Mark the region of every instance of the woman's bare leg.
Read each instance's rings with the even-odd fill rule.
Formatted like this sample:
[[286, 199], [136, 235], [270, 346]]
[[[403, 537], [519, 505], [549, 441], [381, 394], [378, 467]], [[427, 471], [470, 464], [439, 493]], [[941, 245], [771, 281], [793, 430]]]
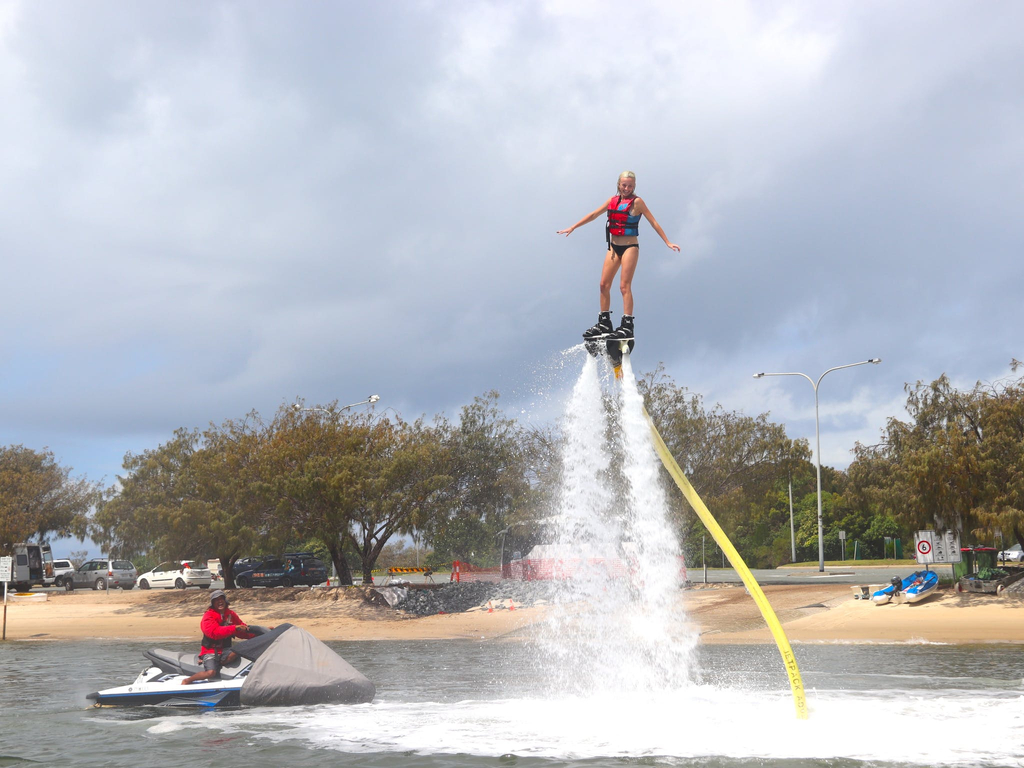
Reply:
[[610, 291], [612, 283], [620, 265], [620, 260], [615, 256], [613, 251], [609, 248], [606, 254], [602, 269], [600, 284], [600, 311], [604, 312], [610, 310]]
[[[620, 279], [620, 288], [623, 299], [623, 315], [633, 315], [633, 296], [631, 288], [631, 283], [637, 266], [639, 251], [638, 247], [631, 247], [626, 250], [621, 258], [622, 268]], [[604, 288], [604, 284], [602, 280], [602, 289]], [[611, 277], [615, 277], [613, 271]], [[610, 277], [609, 279], [609, 289], [610, 287]]]

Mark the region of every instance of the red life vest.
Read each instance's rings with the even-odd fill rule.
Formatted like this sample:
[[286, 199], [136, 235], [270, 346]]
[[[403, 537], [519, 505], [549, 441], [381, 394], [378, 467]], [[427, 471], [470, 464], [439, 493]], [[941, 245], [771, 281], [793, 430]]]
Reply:
[[610, 199], [607, 209], [608, 220], [606, 226], [606, 237], [609, 244], [612, 236], [638, 236], [639, 215], [629, 215], [636, 197], [624, 198], [620, 196], [616, 196]]

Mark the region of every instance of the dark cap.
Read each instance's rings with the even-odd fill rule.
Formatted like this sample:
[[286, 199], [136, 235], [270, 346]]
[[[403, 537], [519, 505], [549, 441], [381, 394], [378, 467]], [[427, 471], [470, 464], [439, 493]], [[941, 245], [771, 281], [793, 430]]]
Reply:
[[210, 602], [211, 608], [215, 600], [219, 598], [224, 598], [226, 603], [230, 603], [226, 594], [223, 590], [214, 590], [210, 595]]

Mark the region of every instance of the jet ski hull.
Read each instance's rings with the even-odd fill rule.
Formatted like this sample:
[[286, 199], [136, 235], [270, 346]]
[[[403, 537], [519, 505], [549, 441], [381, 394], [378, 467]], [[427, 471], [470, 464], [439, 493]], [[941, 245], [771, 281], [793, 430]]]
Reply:
[[240, 692], [247, 669], [242, 670], [242, 674], [232, 678], [210, 681], [201, 681], [182, 686], [185, 675], [172, 673], [154, 666], [143, 671], [133, 683], [88, 694], [87, 698], [93, 701], [96, 706], [152, 706], [218, 708], [240, 706]]
[[186, 690], [179, 692], [165, 688], [159, 690], [134, 690], [110, 689], [89, 694], [88, 698], [94, 701], [95, 706], [153, 706], [176, 707], [222, 708], [235, 707], [240, 706], [240, 687], [228, 688], [218, 688], [203, 690], [187, 690], [191, 688], [209, 688], [198, 683], [193, 686], [182, 686], [178, 680], [178, 687]]

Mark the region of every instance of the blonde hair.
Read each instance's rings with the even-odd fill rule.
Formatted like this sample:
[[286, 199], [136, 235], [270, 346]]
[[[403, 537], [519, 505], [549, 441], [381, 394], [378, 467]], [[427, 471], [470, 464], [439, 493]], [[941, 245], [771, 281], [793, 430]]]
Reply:
[[618, 177], [616, 187], [616, 194], [620, 193], [619, 192], [619, 183], [623, 177], [629, 178], [634, 180], [635, 183], [636, 179], [636, 176], [634, 172], [627, 170], [621, 173]]

